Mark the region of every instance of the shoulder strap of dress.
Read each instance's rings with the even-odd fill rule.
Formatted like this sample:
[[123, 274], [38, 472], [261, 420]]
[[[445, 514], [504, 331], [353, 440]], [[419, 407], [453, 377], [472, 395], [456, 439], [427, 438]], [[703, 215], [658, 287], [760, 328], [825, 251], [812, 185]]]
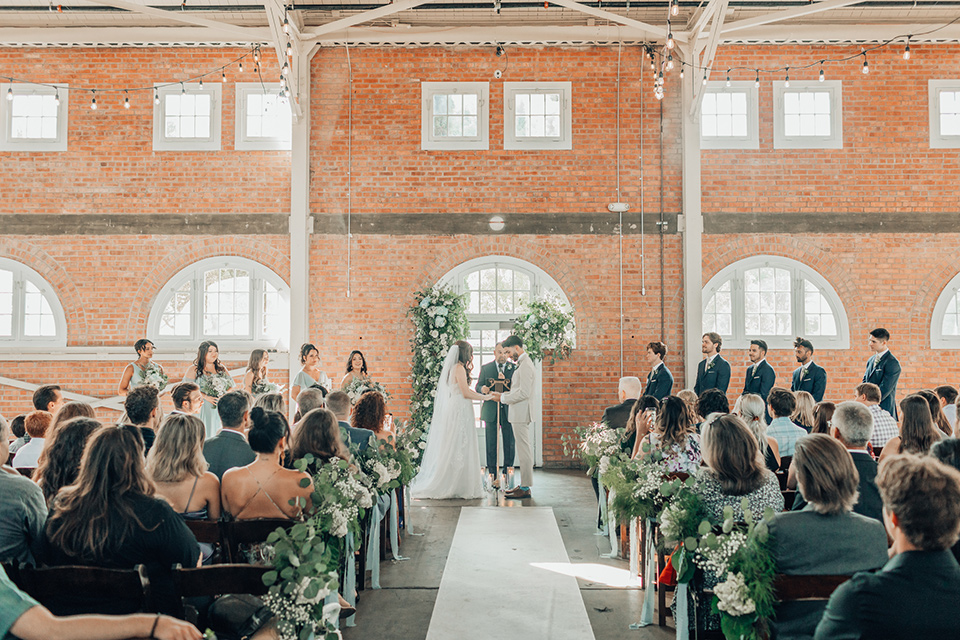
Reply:
[[195, 492], [200, 477], [201, 476], [197, 475], [192, 486], [191, 490], [185, 505], [185, 508], [181, 515], [189, 512], [189, 507]]

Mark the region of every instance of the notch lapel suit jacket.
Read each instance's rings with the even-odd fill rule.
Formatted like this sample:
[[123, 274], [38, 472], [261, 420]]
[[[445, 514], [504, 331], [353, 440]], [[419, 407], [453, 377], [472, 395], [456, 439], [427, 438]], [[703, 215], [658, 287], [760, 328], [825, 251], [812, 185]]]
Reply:
[[698, 396], [704, 391], [715, 388], [726, 394], [729, 385], [731, 374], [731, 369], [729, 363], [723, 359], [718, 353], [713, 362], [713, 366], [708, 370], [706, 368], [707, 359], [701, 360], [698, 366], [698, 374], [694, 390]]
[[519, 359], [517, 367], [512, 376], [511, 390], [501, 395], [501, 402], [508, 405], [508, 416], [510, 424], [525, 424], [531, 422], [531, 416], [530, 401], [533, 396], [536, 373], [535, 365], [527, 353], [523, 353]]
[[[498, 371], [496, 361], [492, 361], [482, 365], [475, 387], [476, 393], [481, 393], [481, 388], [486, 385], [492, 389], [489, 384], [489, 380], [498, 378]], [[496, 424], [497, 420], [497, 402], [490, 400], [482, 402], [480, 418], [484, 421]], [[517, 366], [508, 360], [504, 365], [504, 379], [511, 381]], [[500, 424], [508, 424], [508, 405], [500, 403]]]
[[801, 380], [801, 375], [803, 370], [802, 366], [795, 369], [792, 376], [791, 391], [808, 391], [814, 398], [815, 402], [821, 402], [824, 395], [827, 382], [827, 377], [825, 369], [816, 364], [816, 362], [811, 362], [807, 368], [806, 376]]
[[862, 381], [876, 384], [880, 389], [882, 398], [879, 406], [895, 418], [898, 418], [896, 402], [896, 391], [897, 383], [901, 373], [901, 367], [899, 362], [889, 350], [878, 360], [876, 354], [869, 359]]
[[770, 364], [764, 359], [763, 361], [747, 368], [743, 393], [744, 394], [750, 393], [759, 395], [766, 401], [768, 394], [775, 384], [776, 380], [776, 373]]
[[648, 373], [644, 394], [650, 396], [654, 397], [661, 401], [671, 394], [674, 383], [674, 378], [672, 374], [665, 364], [661, 364], [656, 370]]

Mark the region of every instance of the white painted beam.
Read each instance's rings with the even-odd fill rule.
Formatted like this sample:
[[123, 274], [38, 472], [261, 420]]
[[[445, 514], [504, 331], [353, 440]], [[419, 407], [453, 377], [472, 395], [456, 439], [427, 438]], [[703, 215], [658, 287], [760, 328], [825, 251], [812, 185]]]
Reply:
[[[666, 38], [667, 32], [664, 27], [652, 25], [616, 14], [610, 11], [588, 6], [574, 0], [550, 0], [550, 3], [562, 6], [569, 9], [575, 10], [588, 15], [607, 20], [636, 29], [641, 30], [660, 38]], [[681, 42], [686, 41], [686, 35], [681, 33], [674, 33], [674, 39]]]
[[315, 40], [323, 46], [341, 46], [346, 43], [358, 45], [442, 45], [479, 44], [540, 44], [642, 42], [647, 42], [660, 36], [651, 32], [630, 27], [613, 25], [589, 26], [529, 26], [484, 27], [476, 26], [439, 28], [435, 27], [362, 27], [348, 28], [325, 34]]
[[237, 26], [229, 23], [204, 18], [189, 12], [170, 11], [159, 9], [127, 0], [87, 0], [95, 4], [115, 7], [165, 20], [215, 29], [223, 33], [229, 33], [236, 37], [246, 37], [249, 32], [249, 28]]
[[[700, 67], [690, 74], [694, 80], [692, 100], [689, 106], [691, 110], [689, 115], [696, 116], [699, 123], [699, 110], [702, 103], [704, 87], [702, 77], [705, 73], [709, 81], [710, 69], [718, 47], [729, 0], [721, 0], [713, 13], [711, 25], [711, 35], [701, 58], [698, 43], [694, 42], [688, 48], [688, 54], [684, 58], [692, 61]], [[700, 70], [705, 70], [703, 75]]]
[[400, 0], [390, 4], [371, 10], [330, 22], [303, 34], [304, 40], [315, 40], [326, 34], [367, 22], [379, 19], [400, 12], [413, 9], [427, 3], [429, 0]]
[[701, 204], [700, 127], [700, 117], [698, 111], [692, 108], [695, 97], [694, 88], [700, 86], [701, 81], [697, 74], [691, 73], [681, 82], [682, 146], [682, 221], [677, 221], [682, 240], [683, 318], [685, 388], [693, 389], [695, 383], [698, 364], [701, 359], [702, 311], [702, 250], [703, 224]]
[[95, 46], [114, 45], [135, 46], [145, 44], [208, 44], [214, 47], [223, 44], [244, 44], [265, 43], [271, 40], [268, 28], [245, 28], [243, 34], [202, 27], [39, 27], [33, 28], [7, 27], [0, 29], [0, 45], [38, 45]]
[[825, 0], [802, 6], [735, 21], [727, 24], [722, 29], [722, 33], [726, 35], [743, 29], [795, 19], [830, 10], [858, 4], [863, 0]]

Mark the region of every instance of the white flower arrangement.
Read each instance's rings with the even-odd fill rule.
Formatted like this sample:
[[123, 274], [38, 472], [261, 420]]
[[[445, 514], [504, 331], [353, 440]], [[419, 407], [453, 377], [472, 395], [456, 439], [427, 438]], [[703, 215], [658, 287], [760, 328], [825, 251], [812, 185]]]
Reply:
[[749, 592], [744, 575], [738, 572], [733, 574], [728, 572], [726, 580], [714, 586], [714, 592], [718, 599], [718, 609], [734, 616], [750, 615], [756, 612], [756, 602], [749, 597]]
[[136, 386], [151, 386], [161, 391], [165, 388], [169, 380], [169, 378], [159, 365], [152, 362], [150, 362], [144, 372], [142, 384]]
[[206, 395], [217, 398], [221, 397], [224, 394], [233, 386], [233, 380], [229, 373], [225, 372], [210, 376], [206, 375], [200, 377], [197, 381], [201, 392]]
[[354, 377], [344, 390], [350, 396], [352, 404], [355, 404], [363, 394], [369, 391], [375, 391], [381, 394], [386, 400], [392, 397], [383, 384], [370, 378]]

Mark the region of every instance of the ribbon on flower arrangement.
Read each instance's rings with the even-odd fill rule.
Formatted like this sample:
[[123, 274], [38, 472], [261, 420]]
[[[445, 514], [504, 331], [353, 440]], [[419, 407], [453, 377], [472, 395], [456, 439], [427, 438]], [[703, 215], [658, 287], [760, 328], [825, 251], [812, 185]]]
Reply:
[[389, 510], [389, 531], [391, 546], [391, 551], [394, 561], [408, 560], [409, 558], [404, 557], [399, 554], [399, 508], [396, 490], [391, 490], [390, 494], [391, 500]]
[[[346, 601], [352, 606], [356, 607], [356, 579], [357, 581], [355, 558], [355, 544], [354, 537], [352, 532], [348, 532], [344, 541], [346, 565], [345, 568], [344, 587], [344, 591], [343, 595]], [[356, 627], [355, 614], [344, 620], [344, 627]]]
[[652, 520], [648, 519], [645, 525], [644, 557], [646, 561], [644, 564], [642, 582], [644, 590], [644, 601], [639, 623], [630, 624], [630, 629], [638, 629], [653, 624], [654, 600], [654, 590], [652, 582], [655, 571], [655, 558], [653, 540], [653, 533]]

